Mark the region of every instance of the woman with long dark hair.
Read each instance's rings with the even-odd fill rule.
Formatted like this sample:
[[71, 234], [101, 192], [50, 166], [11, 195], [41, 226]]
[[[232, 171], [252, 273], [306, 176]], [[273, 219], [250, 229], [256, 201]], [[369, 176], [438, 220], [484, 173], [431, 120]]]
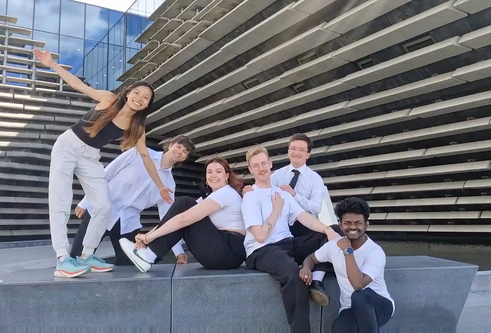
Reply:
[[[109, 91], [97, 90], [86, 85], [79, 79], [54, 62], [49, 52], [35, 49], [33, 52], [42, 64], [52, 69], [69, 85], [74, 89], [92, 98], [98, 103], [74, 125], [58, 137], [52, 149], [49, 182], [49, 209], [52, 244], [57, 256], [57, 263], [54, 275], [58, 277], [75, 277], [90, 272], [107, 272], [115, 267], [92, 255], [108, 225], [111, 207], [108, 187], [103, 166], [99, 161], [101, 148], [110, 142], [120, 139], [120, 146], [123, 151], [135, 146], [141, 155], [146, 169], [158, 188], [162, 199], [171, 203], [170, 190], [161, 181], [145, 144], [145, 120], [150, 111], [154, 97], [153, 87], [145, 82], [136, 82], [117, 95]], [[83, 244], [82, 256], [76, 259], [69, 257], [69, 244], [67, 234], [67, 224], [71, 214], [73, 173], [79, 180], [87, 198], [93, 209], [91, 218]]]
[[245, 259], [244, 238], [246, 234], [241, 212], [241, 203], [242, 199], [240, 195], [243, 184], [241, 179], [233, 173], [227, 161], [221, 158], [214, 158], [207, 161], [205, 165], [204, 197], [197, 200], [187, 197], [182, 197], [176, 200], [158, 226], [146, 234], [140, 234], [136, 236], [137, 244], [125, 239], [120, 239], [120, 243], [124, 252], [141, 272], [147, 272], [153, 263], [163, 258], [166, 254], [180, 239], [184, 239], [189, 250], [200, 264], [207, 269], [231, 269], [240, 267]]

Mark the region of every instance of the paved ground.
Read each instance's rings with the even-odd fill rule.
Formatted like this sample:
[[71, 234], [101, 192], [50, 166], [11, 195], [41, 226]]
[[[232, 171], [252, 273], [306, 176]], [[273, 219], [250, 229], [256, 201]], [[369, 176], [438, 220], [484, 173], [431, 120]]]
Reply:
[[[0, 282], [3, 275], [20, 269], [39, 268], [47, 268], [55, 266], [55, 255], [53, 250], [49, 244], [45, 246], [22, 247], [12, 248], [0, 248]], [[491, 290], [487, 291], [470, 294], [467, 300], [459, 322], [457, 333], [484, 333], [490, 332], [491, 322]], [[103, 241], [97, 252], [98, 256], [105, 258], [115, 256], [109, 241]], [[167, 261], [174, 262], [174, 258], [169, 257]]]

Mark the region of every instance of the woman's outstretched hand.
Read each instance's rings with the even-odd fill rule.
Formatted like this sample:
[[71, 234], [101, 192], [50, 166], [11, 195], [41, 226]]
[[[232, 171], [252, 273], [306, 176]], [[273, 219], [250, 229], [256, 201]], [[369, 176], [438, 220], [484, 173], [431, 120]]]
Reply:
[[52, 68], [51, 67], [55, 64], [49, 51], [42, 51], [38, 49], [34, 49], [33, 52], [33, 53], [35, 56], [44, 66]]

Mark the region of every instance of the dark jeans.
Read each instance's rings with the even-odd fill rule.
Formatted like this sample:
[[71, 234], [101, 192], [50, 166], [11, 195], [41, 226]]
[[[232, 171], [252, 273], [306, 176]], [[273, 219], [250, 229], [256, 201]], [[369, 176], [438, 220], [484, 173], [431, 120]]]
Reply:
[[[213, 269], [217, 270], [238, 268], [245, 261], [244, 235], [237, 233], [217, 229], [208, 216], [203, 219], [176, 231], [156, 239], [147, 246], [156, 254], [159, 259], [163, 258], [166, 254], [179, 240], [184, 239], [189, 250], [200, 264], [207, 269]], [[189, 197], [180, 197], [170, 208], [158, 226], [159, 227], [175, 216], [186, 211], [197, 204], [195, 200]]]
[[366, 288], [366, 289], [353, 292], [351, 296], [351, 308], [343, 310], [335, 320], [332, 326], [332, 333], [378, 333], [380, 327], [386, 324], [392, 316], [393, 306], [391, 301], [379, 295], [370, 288]]
[[[288, 238], [275, 243], [266, 245], [258, 249], [248, 256], [246, 260], [247, 267], [268, 273], [276, 280], [280, 282], [280, 290], [283, 302], [291, 332], [298, 333], [306, 333], [310, 332], [310, 322], [309, 318], [310, 310], [308, 290], [308, 286], [299, 278], [299, 267], [305, 258], [322, 246], [327, 240], [326, 234], [313, 232], [308, 235], [300, 237]], [[327, 264], [323, 263], [315, 266], [313, 271], [320, 270], [328, 270]]]
[[[121, 235], [120, 221], [118, 220], [111, 230], [112, 231], [106, 231], [101, 240], [102, 241], [105, 236], [109, 235], [112, 245], [114, 249], [116, 260], [115, 264], [119, 266], [132, 265], [134, 264], [131, 261], [125, 254], [122, 250], [119, 243], [119, 239], [126, 238], [135, 243], [135, 236], [140, 232], [140, 228], [129, 233]], [[87, 229], [89, 223], [91, 218], [90, 214], [86, 211], [83, 217], [80, 225], [76, 235], [73, 242], [70, 252], [70, 256], [74, 258], [81, 255], [83, 248], [83, 240], [85, 236]]]

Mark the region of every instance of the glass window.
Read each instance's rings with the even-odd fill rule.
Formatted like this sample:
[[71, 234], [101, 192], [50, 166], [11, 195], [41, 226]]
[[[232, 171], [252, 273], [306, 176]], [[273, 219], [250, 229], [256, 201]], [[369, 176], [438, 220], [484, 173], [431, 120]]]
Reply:
[[97, 43], [96, 41], [86, 40], [85, 41], [85, 51], [84, 51], [86, 55], [93, 50]]
[[124, 17], [122, 17], [111, 29], [109, 33], [109, 44], [117, 45], [122, 46], [124, 45]]
[[143, 17], [133, 14], [127, 14], [126, 18], [127, 20], [127, 25], [126, 34], [127, 32], [126, 40], [127, 46], [130, 47], [140, 49], [142, 44], [134, 42], [134, 40], [144, 29], [151, 21]]
[[75, 72], [83, 63], [83, 51], [84, 43], [83, 39], [71, 37], [64, 36], [60, 36], [60, 63], [72, 66], [72, 72]]
[[85, 39], [100, 40], [107, 34], [109, 27], [109, 10], [102, 8], [90, 5], [86, 5], [86, 14], [85, 35]]
[[116, 80], [123, 74], [123, 57], [124, 53], [122, 51], [116, 55], [109, 63], [108, 68], [108, 90], [112, 90], [118, 87], [118, 86], [122, 83]]
[[28, 28], [32, 29], [33, 23], [33, 18], [34, 2], [31, 0], [12, 0], [8, 2], [7, 15], [12, 16], [18, 18], [16, 25], [19, 26]]
[[8, 0], [0, 0], [0, 14], [6, 14], [6, 1]]
[[109, 59], [110, 61], [113, 60], [116, 55], [120, 53], [123, 49], [123, 47], [122, 46], [118, 46], [109, 44]]
[[60, 33], [64, 35], [75, 37], [84, 38], [84, 26], [85, 8], [85, 4], [78, 2], [67, 0], [62, 0], [61, 5], [61, 26]]
[[60, 0], [35, 0], [34, 19], [34, 29], [49, 32], [55, 33], [59, 33], [59, 24], [60, 4]]
[[35, 30], [34, 29], [33, 35], [33, 39], [45, 42], [45, 44], [44, 49], [54, 53], [59, 53], [59, 35], [51, 33], [43, 32]]
[[123, 17], [124, 13], [122, 12], [117, 11], [113, 10], [109, 10], [109, 28], [113, 27], [116, 22], [117, 22]]

